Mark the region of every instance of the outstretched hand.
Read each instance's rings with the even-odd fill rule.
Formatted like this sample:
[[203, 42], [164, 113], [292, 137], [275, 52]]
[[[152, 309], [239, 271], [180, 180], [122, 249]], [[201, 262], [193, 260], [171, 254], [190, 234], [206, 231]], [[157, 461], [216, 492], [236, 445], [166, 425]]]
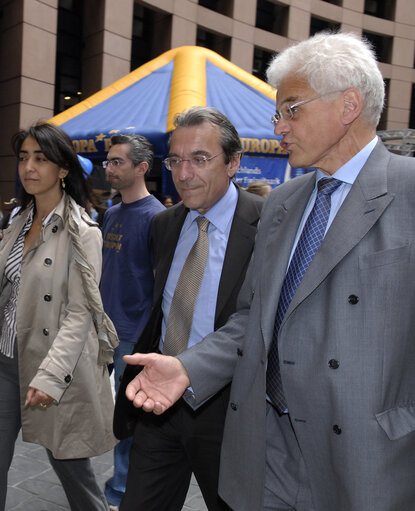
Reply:
[[182, 364], [177, 358], [154, 353], [146, 354], [136, 353], [132, 355], [127, 355], [123, 357], [124, 361], [130, 365], [139, 365], [144, 366], [143, 370], [129, 383], [126, 389], [126, 397], [133, 403], [135, 407], [140, 408], [147, 412], [152, 412], [158, 415], [162, 414], [176, 402], [183, 394], [186, 388], [190, 386], [190, 381], [186, 371]]

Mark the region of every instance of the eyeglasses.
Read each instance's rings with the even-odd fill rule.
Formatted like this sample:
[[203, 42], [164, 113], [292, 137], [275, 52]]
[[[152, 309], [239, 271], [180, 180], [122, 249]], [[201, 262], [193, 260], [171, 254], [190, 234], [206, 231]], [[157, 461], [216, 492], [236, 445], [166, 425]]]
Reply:
[[192, 157], [188, 159], [179, 158], [175, 157], [169, 157], [163, 160], [163, 162], [168, 170], [172, 171], [178, 169], [182, 165], [184, 161], [188, 161], [192, 168], [197, 169], [201, 169], [205, 167], [208, 162], [220, 155], [224, 153], [222, 152], [210, 157], [203, 155], [197, 155]]
[[321, 94], [305, 100], [300, 101], [291, 105], [284, 105], [281, 110], [277, 110], [275, 114], [271, 117], [271, 122], [275, 127], [281, 119], [286, 120], [292, 120], [299, 106], [306, 104], [327, 95], [336, 93], [342, 91], [334, 91], [322, 94]]
[[115, 158], [111, 160], [105, 160], [102, 162], [102, 166], [105, 170], [108, 166], [117, 167], [125, 162], [123, 161], [125, 160], [117, 159], [119, 158]]

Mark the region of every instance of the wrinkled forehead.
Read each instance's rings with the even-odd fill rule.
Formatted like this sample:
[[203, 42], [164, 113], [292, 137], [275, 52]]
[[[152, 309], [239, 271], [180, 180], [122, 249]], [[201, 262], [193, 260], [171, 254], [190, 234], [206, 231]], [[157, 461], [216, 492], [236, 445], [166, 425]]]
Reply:
[[306, 98], [312, 95], [315, 95], [315, 91], [311, 87], [308, 82], [304, 77], [294, 74], [290, 75], [281, 82], [280, 86], [277, 91], [276, 96], [276, 103], [279, 108], [285, 104], [291, 104]]

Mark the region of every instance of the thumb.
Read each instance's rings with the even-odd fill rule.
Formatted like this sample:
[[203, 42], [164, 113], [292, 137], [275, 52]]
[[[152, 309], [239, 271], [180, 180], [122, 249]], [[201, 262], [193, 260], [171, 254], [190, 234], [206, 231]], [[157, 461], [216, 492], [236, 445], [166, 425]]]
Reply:
[[149, 354], [135, 353], [131, 355], [125, 355], [123, 356], [123, 360], [129, 365], [143, 365], [143, 366], [149, 363], [154, 358], [153, 355], [155, 354]]

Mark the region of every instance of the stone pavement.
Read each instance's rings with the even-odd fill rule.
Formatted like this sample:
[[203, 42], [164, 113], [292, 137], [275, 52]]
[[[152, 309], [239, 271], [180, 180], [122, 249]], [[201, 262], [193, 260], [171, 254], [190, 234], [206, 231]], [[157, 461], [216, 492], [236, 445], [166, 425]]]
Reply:
[[[58, 479], [48, 461], [44, 448], [36, 445], [23, 442], [20, 435], [16, 444], [14, 459], [9, 472], [8, 490], [6, 506], [6, 511], [65, 511], [70, 510], [66, 497]], [[112, 452], [108, 452], [92, 460], [98, 483], [103, 487], [105, 482], [112, 474]], [[183, 511], [207, 511], [206, 507], [197, 484], [193, 477]]]

